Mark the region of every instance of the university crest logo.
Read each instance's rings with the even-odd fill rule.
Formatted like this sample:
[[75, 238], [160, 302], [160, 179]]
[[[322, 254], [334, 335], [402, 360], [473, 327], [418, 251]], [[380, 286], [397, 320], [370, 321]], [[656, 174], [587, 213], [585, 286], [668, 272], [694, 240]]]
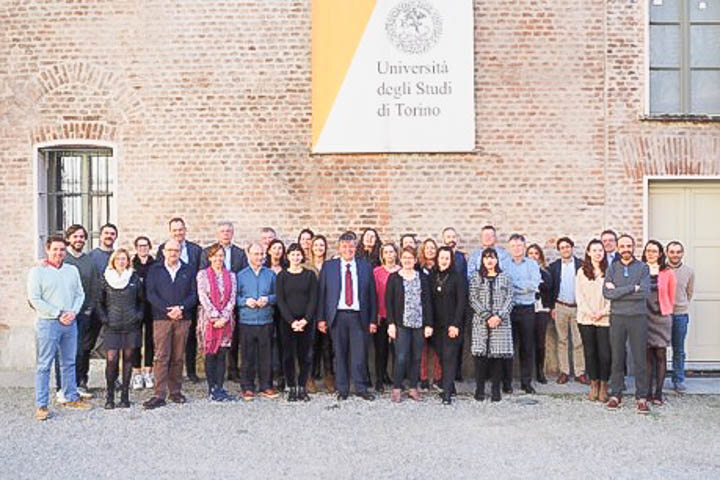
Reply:
[[386, 21], [385, 27], [388, 38], [392, 44], [402, 52], [410, 54], [420, 54], [428, 52], [436, 45], [442, 34], [442, 18], [432, 4], [423, 0], [402, 1], [390, 11]]

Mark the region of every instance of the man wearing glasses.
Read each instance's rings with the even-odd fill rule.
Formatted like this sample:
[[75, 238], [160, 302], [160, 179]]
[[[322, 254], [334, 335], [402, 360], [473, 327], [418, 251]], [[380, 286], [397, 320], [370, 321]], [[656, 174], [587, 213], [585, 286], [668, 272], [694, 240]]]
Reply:
[[648, 324], [646, 303], [649, 292], [649, 267], [634, 257], [635, 241], [630, 235], [625, 234], [618, 237], [618, 251], [621, 261], [612, 263], [608, 267], [603, 288], [603, 295], [611, 301], [611, 315], [610, 338], [612, 357], [610, 385], [610, 398], [606, 405], [609, 410], [616, 410], [620, 405], [622, 398], [624, 379], [625, 358], [626, 354], [625, 345], [628, 338], [634, 363], [636, 412], [644, 415], [650, 412], [645, 396], [648, 390], [648, 374], [645, 360], [646, 356]]

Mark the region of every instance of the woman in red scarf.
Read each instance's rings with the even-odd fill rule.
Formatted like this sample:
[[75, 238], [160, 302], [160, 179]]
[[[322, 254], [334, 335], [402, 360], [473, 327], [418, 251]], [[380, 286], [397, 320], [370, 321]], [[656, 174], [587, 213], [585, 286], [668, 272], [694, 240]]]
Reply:
[[197, 277], [198, 296], [200, 304], [198, 311], [197, 334], [199, 348], [205, 353], [205, 367], [210, 399], [221, 402], [235, 400], [223, 388], [227, 352], [231, 345], [234, 323], [234, 311], [236, 300], [236, 277], [226, 268], [224, 262], [225, 252], [221, 244], [214, 244], [208, 248], [209, 267], [198, 272]]

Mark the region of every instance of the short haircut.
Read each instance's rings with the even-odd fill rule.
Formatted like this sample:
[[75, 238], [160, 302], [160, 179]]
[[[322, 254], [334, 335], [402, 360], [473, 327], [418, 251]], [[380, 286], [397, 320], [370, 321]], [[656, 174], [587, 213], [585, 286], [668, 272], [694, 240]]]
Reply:
[[510, 242], [516, 240], [518, 240], [524, 243], [525, 243], [526, 239], [525, 239], [524, 235], [518, 233], [514, 233], [509, 237], [508, 242]]
[[635, 240], [630, 234], [624, 233], [615, 238], [618, 243], [623, 238], [627, 238], [631, 240], [633, 247], [635, 244]]
[[69, 240], [69, 237], [75, 233], [80, 230], [82, 230], [84, 234], [86, 239], [88, 238], [88, 233], [85, 227], [79, 224], [74, 224], [70, 226], [66, 230], [65, 234], [65, 238]]
[[182, 223], [183, 227], [187, 226], [186, 225], [184, 220], [180, 217], [174, 217], [170, 219], [168, 223], [168, 225], [170, 228], [172, 224], [178, 222]]
[[612, 235], [616, 241], [618, 240], [618, 236], [616, 232], [610, 229], [606, 229], [601, 233], [601, 237], [607, 235]]
[[106, 228], [110, 228], [114, 230], [117, 236], [118, 232], [118, 230], [117, 226], [112, 223], [106, 223], [100, 227], [99, 231], [100, 235]]
[[217, 227], [218, 229], [225, 226], [229, 226], [234, 233], [234, 226], [233, 222], [229, 221], [221, 221], [217, 223]]
[[[305, 255], [299, 243], [294, 242], [289, 245], [285, 254], [286, 257], [289, 257], [290, 252], [299, 251], [302, 257], [301, 263], [305, 263]], [[288, 262], [289, 264], [289, 259]]]
[[406, 233], [400, 236], [400, 246], [402, 247], [403, 242], [405, 238], [411, 238], [413, 241], [413, 243], [417, 243], [415, 234], [410, 233]]
[[450, 226], [443, 228], [441, 232], [441, 236], [445, 236], [443, 235], [448, 231], [452, 231], [457, 234], [457, 232], [455, 228], [451, 226]]
[[482, 227], [481, 231], [487, 230], [491, 230], [496, 233], [496, 229], [493, 225], [489, 225], [489, 224]]
[[115, 249], [108, 260], [108, 267], [116, 271], [115, 263], [119, 255], [124, 254], [128, 261], [128, 267], [130, 266], [130, 262], [131, 258], [129, 253], [127, 249], [123, 248]]
[[304, 234], [309, 234], [311, 239], [312, 240], [315, 236], [314, 232], [311, 229], [307, 228], [303, 228], [299, 233], [297, 238], [297, 242], [300, 243], [301, 238], [303, 235]]
[[213, 256], [219, 251], [222, 250], [224, 254], [224, 248], [218, 243], [214, 243], [207, 248], [207, 257], [208, 259]]
[[62, 235], [50, 235], [46, 240], [45, 245], [46, 249], [50, 247], [52, 243], [53, 243], [57, 242], [62, 243], [67, 247], [67, 243], [65, 239]]
[[262, 227], [260, 230], [261, 234], [264, 233], [271, 233], [275, 236], [277, 236], [276, 230], [271, 227]]
[[256, 247], [260, 249], [261, 253], [264, 253], [264, 248], [260, 243], [256, 241], [251, 241], [253, 242], [250, 242], [247, 248], [247, 252], [250, 253], [251, 249], [254, 247]]
[[414, 248], [410, 246], [405, 246], [407, 247], [402, 248], [400, 256], [405, 253], [410, 253], [415, 259], [417, 255], [417, 250]]
[[575, 245], [573, 241], [573, 240], [566, 236], [565, 236], [558, 238], [556, 242], [556, 248], [560, 249], [560, 244], [564, 242], [569, 244], [572, 247], [576, 246]]
[[684, 246], [681, 242], [677, 240], [673, 240], [673, 241], [668, 242], [665, 248], [666, 251], [670, 249], [671, 246], [675, 246], [675, 245], [679, 246], [682, 252], [684, 252]]
[[149, 248], [152, 248], [152, 244], [150, 240], [147, 236], [141, 236], [143, 235], [136, 237], [133, 243], [136, 249], [137, 249], [138, 243], [142, 240], [143, 240], [147, 241]]
[[343, 233], [339, 237], [338, 241], [341, 242], [346, 241], [350, 241], [354, 242], [358, 239], [355, 233], [351, 231], [347, 231]]

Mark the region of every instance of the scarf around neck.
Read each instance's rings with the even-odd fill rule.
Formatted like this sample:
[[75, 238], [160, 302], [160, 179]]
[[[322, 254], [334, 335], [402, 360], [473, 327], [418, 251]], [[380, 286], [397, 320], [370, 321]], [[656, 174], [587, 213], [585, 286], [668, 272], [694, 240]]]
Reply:
[[117, 289], [124, 289], [128, 284], [134, 270], [130, 268], [125, 269], [122, 273], [118, 273], [114, 268], [108, 267], [104, 273], [104, 277], [106, 281], [112, 288]]
[[[212, 304], [218, 312], [222, 312], [224, 308], [230, 300], [232, 289], [232, 285], [229, 271], [223, 267], [222, 270], [222, 276], [223, 292], [220, 292], [216, 274], [212, 267], [207, 267], [206, 272], [208, 279], [210, 289], [209, 296]], [[232, 322], [228, 321], [223, 328], [216, 328], [209, 324], [204, 336], [205, 343], [204, 348], [205, 353], [216, 354], [221, 345], [222, 339], [232, 330]]]

